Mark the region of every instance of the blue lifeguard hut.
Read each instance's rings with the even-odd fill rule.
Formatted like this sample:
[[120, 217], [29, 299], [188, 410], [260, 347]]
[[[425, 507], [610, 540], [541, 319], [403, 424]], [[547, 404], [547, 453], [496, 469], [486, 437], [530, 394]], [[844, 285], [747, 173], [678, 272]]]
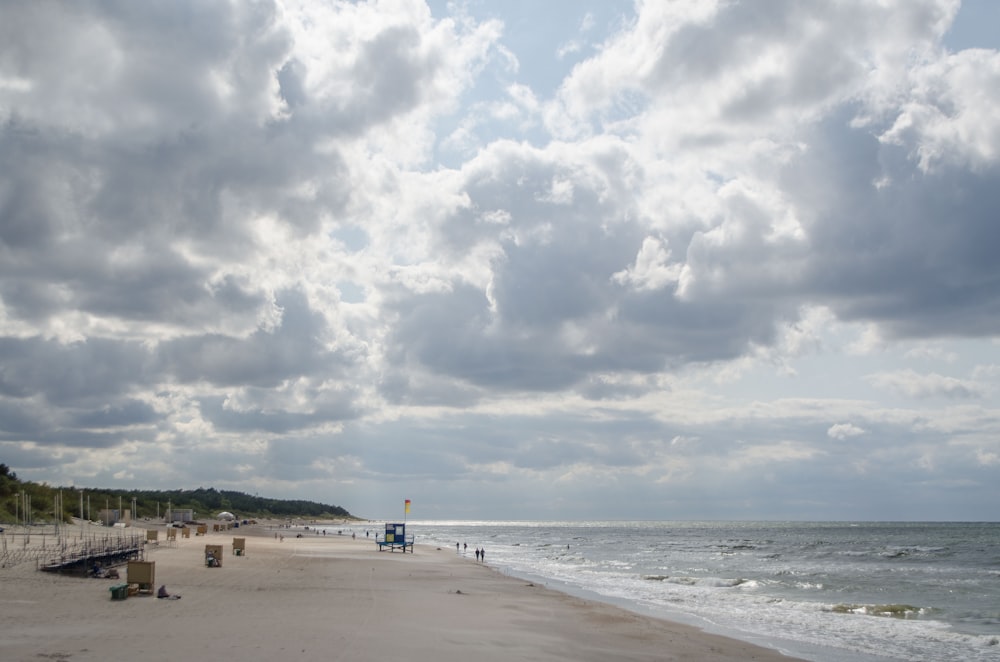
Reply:
[[376, 538], [376, 544], [379, 551], [400, 549], [405, 553], [408, 547], [411, 553], [413, 553], [414, 536], [406, 534], [406, 524], [405, 523], [386, 523], [385, 528], [385, 532], [381, 538]]

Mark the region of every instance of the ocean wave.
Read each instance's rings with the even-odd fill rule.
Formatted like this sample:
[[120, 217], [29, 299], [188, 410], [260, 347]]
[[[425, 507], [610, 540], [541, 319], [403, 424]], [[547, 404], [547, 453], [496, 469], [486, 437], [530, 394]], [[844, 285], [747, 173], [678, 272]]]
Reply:
[[1000, 662], [999, 604], [1000, 586], [1000, 527], [995, 525], [927, 524], [680, 523], [635, 525], [628, 523], [552, 523], [527, 527], [494, 522], [460, 527], [425, 525], [417, 534], [434, 540], [489, 539], [491, 564], [500, 564], [507, 572], [577, 590], [614, 602], [697, 624], [701, 623], [759, 640], [780, 637], [785, 641], [886, 660], [960, 660], [972, 662]]
[[859, 604], [840, 604], [832, 606], [829, 610], [834, 613], [867, 615], [905, 619], [918, 617], [927, 613], [925, 609], [905, 604], [873, 604], [869, 605]]
[[717, 588], [729, 588], [738, 587], [755, 588], [761, 584], [756, 580], [740, 578], [698, 577], [661, 575], [642, 575], [643, 580], [664, 582], [684, 586], [695, 586]]

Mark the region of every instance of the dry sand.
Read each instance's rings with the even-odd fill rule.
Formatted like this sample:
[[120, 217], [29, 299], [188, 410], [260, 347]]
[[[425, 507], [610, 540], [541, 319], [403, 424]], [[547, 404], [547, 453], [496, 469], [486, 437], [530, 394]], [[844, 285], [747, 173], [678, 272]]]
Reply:
[[[146, 561], [155, 561], [156, 583], [182, 599], [165, 601], [145, 594], [112, 601], [109, 588], [116, 580], [83, 578], [37, 571], [33, 562], [0, 569], [0, 659], [11, 662], [43, 660], [228, 660], [272, 662], [282, 660], [486, 662], [518, 660], [593, 662], [616, 660], [726, 660], [791, 661], [778, 652], [706, 633], [696, 628], [643, 616], [601, 603], [583, 600], [499, 573], [451, 550], [417, 545], [415, 553], [377, 552], [371, 539], [335, 535], [274, 538], [275, 529], [258, 526], [167, 542], [147, 546]], [[221, 568], [204, 567], [205, 544], [222, 544], [226, 553]], [[246, 537], [247, 555], [232, 556], [232, 538]]]

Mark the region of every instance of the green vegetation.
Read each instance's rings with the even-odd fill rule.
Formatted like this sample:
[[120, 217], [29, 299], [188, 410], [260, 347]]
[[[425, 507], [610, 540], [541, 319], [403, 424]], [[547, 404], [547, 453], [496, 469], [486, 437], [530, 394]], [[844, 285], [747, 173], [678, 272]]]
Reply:
[[136, 518], [153, 518], [165, 516], [168, 505], [175, 509], [192, 509], [198, 518], [211, 518], [221, 511], [228, 511], [240, 518], [276, 518], [299, 517], [315, 519], [354, 518], [346, 509], [337, 506], [302, 500], [280, 500], [249, 495], [241, 492], [203, 488], [192, 490], [123, 490], [100, 488], [56, 487], [20, 480], [6, 464], [0, 464], [0, 522], [13, 523], [23, 519], [23, 510], [26, 494], [30, 503], [33, 522], [53, 521], [55, 504], [62, 492], [61, 520], [66, 521], [80, 515], [80, 490], [84, 492], [85, 507], [88, 499], [91, 507], [90, 519], [98, 520], [97, 513], [107, 505], [112, 509], [131, 509], [135, 499]]

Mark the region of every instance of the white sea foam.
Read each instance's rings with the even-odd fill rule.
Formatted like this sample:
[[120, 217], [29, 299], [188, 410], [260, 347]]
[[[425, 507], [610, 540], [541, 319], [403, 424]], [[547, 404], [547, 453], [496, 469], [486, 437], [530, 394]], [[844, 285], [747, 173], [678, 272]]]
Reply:
[[993, 525], [738, 523], [505, 522], [451, 523], [411, 523], [417, 536], [451, 546], [459, 540], [489, 548], [489, 561], [510, 573], [653, 614], [697, 624], [714, 631], [769, 645], [808, 659], [840, 662], [870, 660], [1000, 660], [1000, 586], [982, 585], [984, 576], [996, 578], [995, 559], [987, 552], [1000, 542], [1000, 527]]

